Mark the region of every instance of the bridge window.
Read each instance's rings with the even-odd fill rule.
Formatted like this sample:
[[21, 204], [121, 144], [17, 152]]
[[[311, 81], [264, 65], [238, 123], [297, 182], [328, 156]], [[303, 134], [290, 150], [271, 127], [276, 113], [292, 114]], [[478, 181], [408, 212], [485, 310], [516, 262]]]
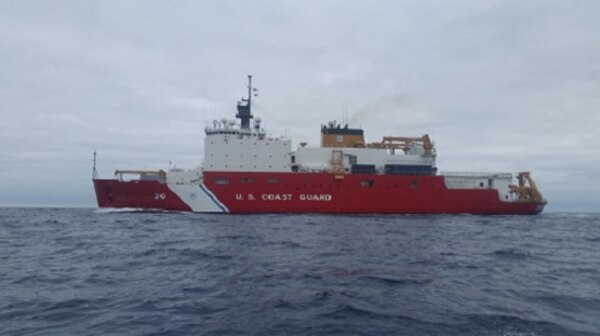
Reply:
[[277, 184], [282, 182], [283, 181], [279, 178], [269, 178], [271, 179], [267, 179], [267, 183], [270, 184]]
[[241, 182], [244, 183], [255, 183], [255, 179], [253, 178], [241, 178]]

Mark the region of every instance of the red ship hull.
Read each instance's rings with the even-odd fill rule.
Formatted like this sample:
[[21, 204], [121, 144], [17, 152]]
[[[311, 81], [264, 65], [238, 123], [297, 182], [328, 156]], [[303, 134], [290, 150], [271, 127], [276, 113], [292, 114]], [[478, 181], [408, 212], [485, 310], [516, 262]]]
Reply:
[[[238, 213], [333, 213], [356, 214], [472, 214], [495, 215], [533, 215], [542, 212], [546, 202], [501, 201], [496, 190], [484, 188], [478, 189], [450, 189], [446, 187], [443, 176], [414, 176], [353, 174], [339, 175], [324, 173], [292, 173], [204, 172], [204, 183], [198, 187], [211, 195], [210, 199], [218, 203], [223, 212]], [[99, 207], [156, 209], [178, 211], [203, 211], [194, 208], [192, 202], [173, 192], [167, 184], [155, 181], [142, 181], [94, 180]]]
[[171, 190], [166, 184], [155, 181], [141, 181], [137, 180], [129, 181], [121, 181], [114, 179], [93, 179], [98, 204], [100, 208], [129, 208], [155, 210], [182, 211], [192, 211], [192, 209]]

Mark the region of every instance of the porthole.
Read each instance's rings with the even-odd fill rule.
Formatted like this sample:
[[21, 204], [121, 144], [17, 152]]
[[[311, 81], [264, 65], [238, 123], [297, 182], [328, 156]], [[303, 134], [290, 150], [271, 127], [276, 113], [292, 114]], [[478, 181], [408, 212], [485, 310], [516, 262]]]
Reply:
[[218, 178], [214, 180], [214, 183], [217, 185], [227, 185], [229, 184], [229, 180], [225, 178]]
[[369, 187], [369, 188], [374, 186], [374, 180], [364, 180], [361, 182], [361, 186], [364, 187]]

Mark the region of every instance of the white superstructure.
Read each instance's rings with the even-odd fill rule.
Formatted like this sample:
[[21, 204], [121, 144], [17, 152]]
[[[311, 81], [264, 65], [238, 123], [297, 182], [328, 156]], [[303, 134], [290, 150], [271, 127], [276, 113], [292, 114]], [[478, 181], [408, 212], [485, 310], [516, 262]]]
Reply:
[[213, 126], [205, 128], [206, 137], [204, 151], [205, 155], [204, 164], [204, 171], [234, 171], [263, 172], [291, 172], [291, 159], [293, 155], [291, 140], [285, 137], [277, 137], [267, 136], [264, 129], [260, 129], [260, 121], [255, 122], [255, 128], [242, 129], [236, 126], [234, 121], [214, 121]]

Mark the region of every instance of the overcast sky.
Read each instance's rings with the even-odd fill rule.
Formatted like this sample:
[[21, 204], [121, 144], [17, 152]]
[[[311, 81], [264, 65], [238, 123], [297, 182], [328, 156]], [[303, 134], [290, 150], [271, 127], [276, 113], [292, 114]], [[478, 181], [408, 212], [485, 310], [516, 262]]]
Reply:
[[180, 168], [200, 166], [203, 155], [204, 125], [212, 119], [234, 118], [236, 100], [245, 94], [246, 74], [253, 74], [260, 92], [254, 113], [270, 133], [290, 135], [295, 141], [318, 145], [320, 124], [347, 116], [352, 125], [364, 127], [368, 141], [378, 140], [384, 135], [418, 136], [429, 133], [438, 149], [438, 166], [441, 171], [530, 171], [549, 204], [547, 211], [600, 211], [600, 0], [521, 1], [323, 1], [18, 1], [0, 0], [0, 205], [96, 206], [91, 179], [93, 150], [97, 150], [99, 175], [110, 178], [115, 168], [165, 169], [171, 161]]

